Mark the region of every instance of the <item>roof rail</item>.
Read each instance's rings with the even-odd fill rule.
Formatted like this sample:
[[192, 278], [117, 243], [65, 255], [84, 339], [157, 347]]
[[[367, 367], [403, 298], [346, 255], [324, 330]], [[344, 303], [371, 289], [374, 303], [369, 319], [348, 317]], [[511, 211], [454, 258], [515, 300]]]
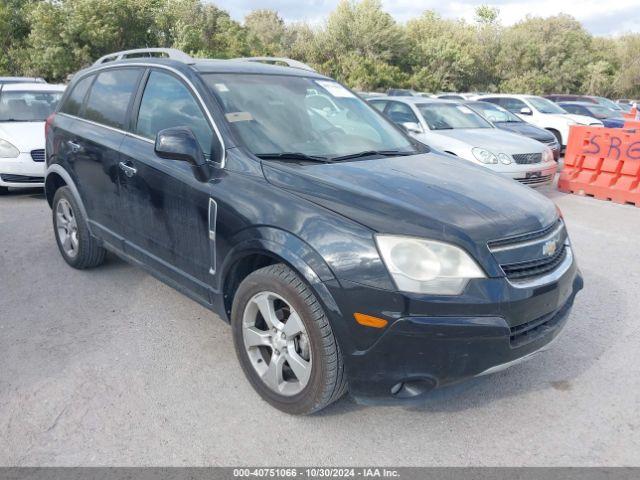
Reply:
[[313, 72], [317, 71], [305, 63], [288, 58], [282, 57], [241, 57], [239, 58], [235, 58], [230, 60], [241, 61], [256, 62], [261, 63], [274, 64], [283, 63], [289, 67], [296, 68]]
[[[110, 62], [129, 58], [133, 58], [157, 56], [164, 56], [168, 58], [186, 63], [192, 63], [194, 62], [193, 58], [180, 50], [169, 48], [142, 48], [116, 52], [106, 55], [98, 59], [93, 65], [98, 65]], [[163, 54], [161, 55], [151, 55], [153, 54]]]

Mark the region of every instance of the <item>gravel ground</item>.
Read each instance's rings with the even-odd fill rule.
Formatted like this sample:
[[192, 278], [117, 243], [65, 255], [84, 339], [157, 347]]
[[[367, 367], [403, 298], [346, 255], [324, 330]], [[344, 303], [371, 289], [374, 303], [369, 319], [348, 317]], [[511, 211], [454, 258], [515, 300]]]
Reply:
[[546, 190], [563, 210], [587, 285], [576, 302], [566, 330], [553, 349], [531, 361], [495, 375], [435, 392], [419, 407], [363, 407], [344, 399], [317, 416], [293, 418], [268, 407], [249, 387], [236, 360], [228, 326], [205, 309], [140, 270], [112, 256], [102, 268], [81, 272], [69, 268], [58, 254], [52, 232], [49, 207], [39, 192], [18, 193], [0, 199], [0, 465], [340, 465], [491, 466], [551, 465], [555, 466], [640, 465], [640, 320], [638, 313], [640, 290], [640, 209]]

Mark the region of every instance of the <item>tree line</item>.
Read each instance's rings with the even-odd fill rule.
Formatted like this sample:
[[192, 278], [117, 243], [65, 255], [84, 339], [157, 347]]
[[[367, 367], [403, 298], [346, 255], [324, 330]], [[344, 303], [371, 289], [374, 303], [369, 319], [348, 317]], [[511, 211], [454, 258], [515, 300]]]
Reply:
[[390, 87], [402, 87], [431, 92], [456, 91], [596, 94], [612, 97], [640, 97], [640, 34], [628, 34], [613, 38], [592, 36], [575, 18], [563, 14], [546, 18], [529, 17], [512, 26], [501, 25], [498, 10], [484, 6], [477, 8], [474, 22], [446, 19], [430, 10], [402, 24], [383, 10], [379, 0], [342, 0], [322, 25], [287, 23], [274, 10], [260, 9], [249, 13], [243, 22], [237, 22], [223, 9], [202, 0], [3, 0], [0, 4], [0, 75], [42, 76], [49, 81], [64, 81], [68, 75], [90, 64], [102, 55], [119, 50], [154, 46], [178, 48], [195, 57], [220, 58], [269, 55], [290, 57], [310, 64], [319, 71], [360, 90], [383, 90]]

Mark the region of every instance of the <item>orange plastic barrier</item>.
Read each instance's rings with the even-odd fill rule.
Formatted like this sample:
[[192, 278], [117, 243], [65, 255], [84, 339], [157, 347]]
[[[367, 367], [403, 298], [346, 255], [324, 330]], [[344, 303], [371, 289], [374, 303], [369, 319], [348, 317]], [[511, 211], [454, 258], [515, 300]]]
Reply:
[[609, 200], [619, 203], [630, 203], [640, 208], [640, 129], [613, 129], [585, 126], [572, 126], [571, 128], [565, 155], [565, 163], [558, 182], [558, 190], [583, 195], [589, 195], [602, 200]]
[[629, 119], [633, 120], [636, 118], [637, 112], [637, 108], [635, 107], [633, 107], [629, 113], [624, 113], [623, 115], [625, 119]]
[[629, 129], [635, 129], [640, 130], [640, 120], [633, 120], [625, 119], [625, 121], [624, 128]]

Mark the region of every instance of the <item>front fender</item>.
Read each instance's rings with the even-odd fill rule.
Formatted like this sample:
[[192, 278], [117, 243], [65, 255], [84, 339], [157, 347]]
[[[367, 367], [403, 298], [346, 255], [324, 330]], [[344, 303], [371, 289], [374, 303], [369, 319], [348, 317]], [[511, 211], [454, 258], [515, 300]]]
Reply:
[[238, 261], [252, 254], [265, 254], [287, 264], [303, 277], [306, 282], [312, 287], [326, 308], [333, 314], [340, 315], [340, 311], [335, 301], [323, 282], [337, 281], [335, 275], [321, 256], [308, 244], [298, 237], [286, 231], [272, 227], [263, 227], [250, 228], [240, 233], [233, 243], [233, 247], [226, 256], [222, 265], [218, 288], [221, 292], [224, 287], [224, 282], [232, 268]]

